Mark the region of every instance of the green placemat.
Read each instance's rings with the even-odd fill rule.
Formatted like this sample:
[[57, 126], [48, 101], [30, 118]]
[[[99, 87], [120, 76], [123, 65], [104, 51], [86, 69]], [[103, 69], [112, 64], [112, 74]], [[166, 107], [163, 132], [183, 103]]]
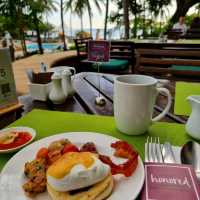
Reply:
[[200, 44], [200, 40], [198, 39], [180, 39], [176, 41], [176, 43], [181, 44]]
[[178, 82], [176, 83], [175, 98], [174, 113], [177, 115], [184, 115], [189, 116], [191, 112], [191, 107], [187, 100], [186, 100], [188, 96], [193, 95], [200, 95], [200, 84], [198, 83], [179, 82]]
[[[113, 117], [108, 117], [102, 116], [73, 113], [60, 112], [39, 110], [34, 110], [9, 126], [28, 126], [33, 128], [37, 131], [37, 135], [36, 140], [59, 133], [67, 132], [80, 131], [84, 131], [99, 132], [104, 134], [113, 136], [120, 139], [128, 141], [131, 144], [137, 149], [143, 160], [144, 158], [144, 146], [146, 139], [149, 135], [152, 136], [159, 136], [161, 141], [162, 142], [166, 141], [170, 141], [173, 145], [181, 145], [191, 139], [187, 135], [185, 131], [184, 125], [172, 123], [166, 123], [160, 122], [152, 125], [147, 133], [141, 136], [129, 136], [122, 134], [116, 129], [114, 119]], [[0, 169], [2, 169], [6, 162], [15, 154], [0, 154]]]

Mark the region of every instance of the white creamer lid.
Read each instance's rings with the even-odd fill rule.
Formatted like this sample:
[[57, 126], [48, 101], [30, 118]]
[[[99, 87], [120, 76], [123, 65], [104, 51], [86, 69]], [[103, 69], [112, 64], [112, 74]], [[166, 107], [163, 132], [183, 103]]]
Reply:
[[63, 76], [70, 75], [71, 77], [72, 73], [69, 69], [66, 69], [62, 71], [62, 74]]
[[57, 72], [54, 72], [52, 76], [51, 77], [52, 80], [59, 79], [61, 79], [61, 74]]

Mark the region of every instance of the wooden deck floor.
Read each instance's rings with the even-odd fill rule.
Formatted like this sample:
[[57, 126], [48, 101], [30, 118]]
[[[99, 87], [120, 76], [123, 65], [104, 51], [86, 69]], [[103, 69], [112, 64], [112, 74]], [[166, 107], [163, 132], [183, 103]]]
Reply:
[[28, 84], [28, 79], [26, 74], [26, 70], [32, 68], [35, 72], [39, 71], [41, 61], [42, 62], [43, 62], [49, 66], [54, 62], [57, 60], [70, 56], [74, 55], [75, 53], [75, 51], [68, 51], [66, 52], [48, 53], [47, 54], [39, 55], [33, 55], [33, 56], [18, 60], [12, 63], [14, 74], [15, 79], [16, 83], [17, 94], [20, 95], [28, 93], [28, 87], [27, 82]]

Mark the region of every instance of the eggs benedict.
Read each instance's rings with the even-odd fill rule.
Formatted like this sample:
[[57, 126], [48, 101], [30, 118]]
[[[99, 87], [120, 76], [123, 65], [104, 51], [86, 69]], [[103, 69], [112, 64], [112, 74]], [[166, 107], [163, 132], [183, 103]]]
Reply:
[[65, 154], [59, 159], [50, 166], [47, 171], [47, 190], [49, 194], [53, 200], [77, 200], [81, 199], [90, 200], [100, 200], [104, 199], [109, 196], [112, 191], [113, 187], [113, 179], [112, 175], [110, 171], [110, 167], [99, 160], [97, 155], [93, 153], [89, 152], [70, 152]]

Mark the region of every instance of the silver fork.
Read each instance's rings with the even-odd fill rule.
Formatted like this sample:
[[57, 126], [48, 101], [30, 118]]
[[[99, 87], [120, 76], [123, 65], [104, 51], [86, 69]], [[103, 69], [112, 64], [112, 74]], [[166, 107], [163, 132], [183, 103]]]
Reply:
[[152, 138], [154, 137], [148, 137], [146, 142], [145, 145], [145, 162], [153, 162], [162, 163], [164, 162], [162, 154], [162, 146], [161, 146], [159, 137]]

